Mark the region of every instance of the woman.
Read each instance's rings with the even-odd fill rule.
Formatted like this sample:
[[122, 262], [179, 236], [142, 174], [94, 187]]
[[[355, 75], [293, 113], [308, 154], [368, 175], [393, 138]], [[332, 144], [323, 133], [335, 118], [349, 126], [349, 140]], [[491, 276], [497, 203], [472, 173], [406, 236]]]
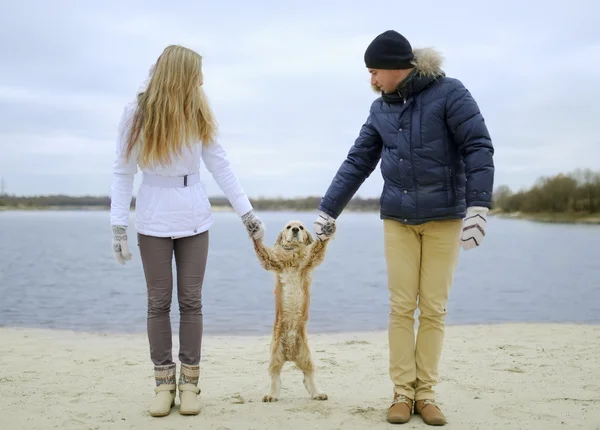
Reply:
[[197, 399], [203, 323], [201, 294], [209, 243], [208, 232], [212, 224], [211, 206], [200, 178], [199, 170], [201, 159], [224, 193], [252, 237], [259, 239], [264, 236], [264, 224], [254, 213], [250, 202], [229, 164], [225, 151], [216, 140], [217, 125], [202, 87], [202, 57], [192, 50], [179, 46], [169, 46], [161, 54], [136, 99], [125, 107], [119, 126], [111, 196], [111, 221], [114, 238], [113, 247], [116, 258], [122, 264], [131, 259], [127, 239], [127, 230], [134, 176], [140, 168], [144, 176], [136, 199], [136, 229], [148, 294], [147, 330], [156, 383], [155, 394], [150, 410], [152, 416], [167, 416], [174, 404], [176, 392], [176, 367], [171, 354], [172, 336], [169, 316], [172, 298], [172, 260], [175, 255], [180, 316], [180, 341], [179, 360], [182, 364], [178, 381], [181, 414], [199, 414], [199, 405]]

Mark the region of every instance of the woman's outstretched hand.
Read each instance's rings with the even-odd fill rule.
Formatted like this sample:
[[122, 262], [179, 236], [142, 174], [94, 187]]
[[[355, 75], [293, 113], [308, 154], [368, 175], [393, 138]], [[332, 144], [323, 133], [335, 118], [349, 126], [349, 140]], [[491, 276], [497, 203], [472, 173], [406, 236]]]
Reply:
[[264, 236], [265, 228], [264, 224], [260, 218], [253, 212], [255, 211], [251, 211], [242, 216], [242, 221], [251, 237], [256, 240], [262, 240]]

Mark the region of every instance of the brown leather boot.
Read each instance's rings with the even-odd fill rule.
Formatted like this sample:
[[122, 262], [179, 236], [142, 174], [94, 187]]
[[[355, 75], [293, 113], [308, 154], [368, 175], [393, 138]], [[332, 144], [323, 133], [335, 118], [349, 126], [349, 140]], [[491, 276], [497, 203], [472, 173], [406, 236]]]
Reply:
[[412, 414], [413, 406], [413, 400], [401, 394], [395, 393], [394, 398], [392, 404], [389, 408], [387, 414], [387, 422], [394, 424], [401, 424], [406, 423], [409, 421]]
[[424, 422], [429, 425], [436, 426], [442, 426], [446, 424], [446, 419], [440, 409], [433, 400], [420, 400], [416, 401], [414, 410], [415, 414], [420, 414]]

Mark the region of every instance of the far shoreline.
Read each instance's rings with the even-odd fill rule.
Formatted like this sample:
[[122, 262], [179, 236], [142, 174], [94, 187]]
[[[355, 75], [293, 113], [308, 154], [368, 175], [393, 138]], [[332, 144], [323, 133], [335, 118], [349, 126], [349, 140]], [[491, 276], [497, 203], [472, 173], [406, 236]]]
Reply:
[[527, 213], [516, 211], [518, 212], [506, 212], [491, 210], [489, 216], [508, 219], [526, 220], [545, 223], [575, 224], [600, 225], [600, 214], [565, 213]]
[[[495, 217], [507, 219], [525, 220], [544, 223], [573, 224], [600, 225], [600, 214], [576, 213], [536, 213], [512, 212], [504, 212], [500, 210], [491, 210], [488, 215], [490, 218]], [[37, 206], [20, 205], [18, 206], [0, 206], [0, 212], [35, 211], [79, 211], [83, 212], [88, 211], [108, 211], [111, 209], [104, 206], [87, 205], [59, 205]], [[258, 208], [257, 211], [261, 212], [312, 212], [317, 209], [301, 209], [281, 207], [276, 207], [272, 208]], [[344, 211], [355, 213], [378, 213], [380, 209], [367, 208], [363, 209], [355, 208], [348, 208]], [[222, 205], [212, 205], [211, 209], [215, 212], [234, 212], [230, 206]]]

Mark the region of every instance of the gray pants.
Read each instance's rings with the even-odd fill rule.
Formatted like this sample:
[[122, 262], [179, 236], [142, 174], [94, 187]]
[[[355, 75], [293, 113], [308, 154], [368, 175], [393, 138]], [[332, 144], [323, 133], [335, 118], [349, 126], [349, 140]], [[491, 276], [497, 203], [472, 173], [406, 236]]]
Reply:
[[138, 241], [147, 287], [148, 300], [147, 317], [147, 329], [151, 359], [155, 366], [161, 366], [174, 364], [172, 357], [172, 337], [170, 315], [173, 287], [173, 274], [172, 267], [173, 255], [175, 256], [177, 279], [177, 289], [180, 317], [179, 342], [180, 344], [179, 359], [182, 364], [197, 365], [200, 361], [203, 326], [202, 301], [202, 288], [206, 265], [209, 241], [208, 231], [194, 236], [175, 239], [149, 236], [138, 234]]

